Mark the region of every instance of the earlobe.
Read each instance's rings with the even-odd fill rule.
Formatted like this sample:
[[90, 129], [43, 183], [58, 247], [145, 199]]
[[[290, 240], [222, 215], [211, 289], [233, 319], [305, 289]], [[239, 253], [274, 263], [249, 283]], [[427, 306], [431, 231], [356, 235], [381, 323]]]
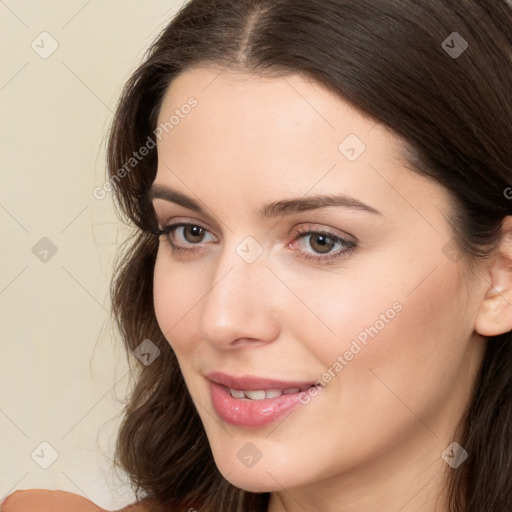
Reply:
[[488, 337], [505, 333], [512, 330], [512, 294], [496, 291], [484, 299], [482, 303], [476, 320], [475, 329], [478, 334]]
[[487, 292], [481, 303], [475, 325], [476, 332], [483, 336], [495, 336], [512, 330], [512, 216], [506, 216], [503, 221], [501, 231], [501, 240], [489, 265], [488, 272], [485, 276], [488, 283]]

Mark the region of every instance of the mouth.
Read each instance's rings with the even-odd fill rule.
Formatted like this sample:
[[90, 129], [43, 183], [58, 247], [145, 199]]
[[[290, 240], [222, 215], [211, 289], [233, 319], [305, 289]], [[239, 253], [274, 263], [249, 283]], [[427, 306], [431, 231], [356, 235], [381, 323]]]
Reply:
[[283, 395], [296, 394], [307, 390], [311, 386], [307, 386], [302, 388], [293, 387], [284, 389], [252, 390], [238, 390], [227, 388], [233, 398], [240, 399], [246, 399], [256, 401], [267, 399], [277, 398]]
[[218, 372], [207, 374], [212, 404], [219, 417], [227, 423], [241, 427], [260, 428], [275, 422], [280, 419], [302, 404], [301, 398], [311, 387], [318, 387], [313, 382], [295, 381], [284, 381], [255, 377], [234, 377]]

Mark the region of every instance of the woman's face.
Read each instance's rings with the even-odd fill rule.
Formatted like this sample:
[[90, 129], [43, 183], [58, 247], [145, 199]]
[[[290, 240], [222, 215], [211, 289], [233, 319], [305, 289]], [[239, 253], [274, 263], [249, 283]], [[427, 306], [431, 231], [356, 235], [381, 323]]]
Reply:
[[297, 75], [266, 79], [203, 67], [182, 73], [168, 90], [161, 109], [158, 148], [158, 169], [152, 197], [160, 226], [185, 223], [161, 238], [154, 273], [154, 300], [157, 319], [178, 360], [192, 398], [203, 423], [219, 470], [234, 485], [256, 492], [323, 485], [343, 475], [343, 485], [400, 474], [416, 483], [418, 490], [426, 483], [425, 468], [433, 474], [445, 465], [440, 453], [453, 441], [452, 432], [466, 405], [483, 353], [483, 338], [474, 332], [475, 319], [486, 281], [469, 271], [458, 258], [447, 217], [451, 203], [443, 187], [408, 170], [400, 159], [399, 140], [386, 127], [364, 116], [327, 89]]

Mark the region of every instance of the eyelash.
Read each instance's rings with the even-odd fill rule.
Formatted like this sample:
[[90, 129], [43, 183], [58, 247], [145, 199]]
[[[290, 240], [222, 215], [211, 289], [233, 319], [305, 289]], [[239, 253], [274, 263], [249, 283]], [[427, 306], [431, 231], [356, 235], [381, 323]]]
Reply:
[[[294, 241], [299, 238], [304, 238], [308, 235], [322, 235], [327, 237], [335, 243], [341, 243], [345, 248], [337, 251], [326, 256], [315, 256], [309, 253], [303, 254], [300, 258], [318, 263], [328, 264], [334, 260], [345, 258], [352, 254], [357, 246], [357, 242], [340, 237], [325, 230], [312, 230], [301, 226], [296, 230], [295, 234], [300, 236], [294, 237]], [[158, 238], [165, 236], [174, 251], [181, 254], [193, 252], [199, 249], [192, 248], [188, 248], [177, 245], [172, 241], [169, 235], [179, 228], [188, 226], [197, 227], [209, 233], [208, 229], [200, 224], [181, 222], [166, 226], [162, 229], [158, 229], [155, 233]], [[190, 244], [193, 245], [200, 245], [198, 244]]]

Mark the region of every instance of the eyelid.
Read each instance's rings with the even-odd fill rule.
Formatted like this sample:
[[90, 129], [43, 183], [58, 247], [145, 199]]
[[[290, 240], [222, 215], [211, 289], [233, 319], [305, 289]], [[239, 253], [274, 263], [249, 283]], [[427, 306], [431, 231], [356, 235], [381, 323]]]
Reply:
[[[320, 225], [315, 229], [315, 224], [309, 224], [301, 225], [292, 232], [293, 240], [286, 245], [287, 249], [299, 239], [304, 239], [308, 236], [313, 235], [323, 235], [333, 240], [335, 244], [339, 244], [344, 246], [336, 251], [327, 253], [311, 253], [307, 251], [295, 250], [292, 251], [299, 254], [298, 258], [307, 261], [322, 265], [329, 265], [336, 264], [342, 260], [348, 258], [355, 251], [358, 246], [358, 239], [352, 235], [343, 233], [339, 235], [333, 232], [333, 228], [327, 228]], [[168, 224], [164, 228], [159, 230], [158, 236], [165, 235], [173, 251], [180, 253], [191, 255], [204, 249], [204, 243], [190, 244], [179, 245], [169, 238], [171, 234], [181, 227], [192, 226], [197, 226], [217, 238], [215, 234], [208, 229], [203, 223], [179, 218]]]
[[292, 230], [292, 235], [301, 234], [306, 234], [311, 232], [318, 233], [322, 233], [332, 237], [336, 237], [344, 240], [356, 243], [359, 242], [358, 238], [351, 234], [334, 228], [328, 227], [322, 224], [310, 223], [306, 223], [299, 225], [293, 232]]
[[[327, 227], [323, 224], [311, 223], [302, 223], [297, 228], [293, 228], [290, 236], [294, 236], [298, 234], [304, 234], [313, 231], [316, 233], [324, 233], [331, 236], [345, 239], [349, 239], [354, 242], [358, 242], [358, 238], [344, 231], [341, 231], [335, 228]], [[189, 224], [197, 226], [212, 234], [217, 238], [220, 238], [212, 230], [203, 223], [195, 219], [191, 219], [186, 217], [178, 217], [176, 218], [172, 218], [172, 222], [168, 221], [162, 223], [158, 221], [158, 229], [162, 230], [171, 225], [175, 226], [178, 224]]]
[[[155, 214], [154, 217], [158, 225], [158, 229], [161, 229], [170, 223], [180, 223], [178, 222], [188, 223], [200, 226], [212, 233], [214, 233], [211, 229], [206, 227], [204, 223], [192, 217], [182, 216], [175, 217], [170, 212], [174, 210], [171, 206], [172, 203], [160, 198], [155, 198], [152, 202], [153, 209]], [[220, 225], [222, 224], [222, 220], [217, 218], [217, 219], [206, 214], [205, 217], [205, 222], [208, 222], [208, 225], [215, 225], [215, 229], [220, 229]], [[189, 210], [186, 206], [180, 209]], [[172, 220], [165, 220], [170, 218]], [[194, 216], [194, 213], [190, 214]], [[162, 220], [166, 222], [160, 222]]]
[[176, 218], [172, 218], [172, 221], [168, 221], [163, 223], [158, 222], [158, 229], [163, 230], [171, 226], [181, 225], [186, 224], [200, 227], [203, 229], [218, 238], [216, 234], [208, 227], [203, 223], [194, 219], [183, 217], [178, 217]]

